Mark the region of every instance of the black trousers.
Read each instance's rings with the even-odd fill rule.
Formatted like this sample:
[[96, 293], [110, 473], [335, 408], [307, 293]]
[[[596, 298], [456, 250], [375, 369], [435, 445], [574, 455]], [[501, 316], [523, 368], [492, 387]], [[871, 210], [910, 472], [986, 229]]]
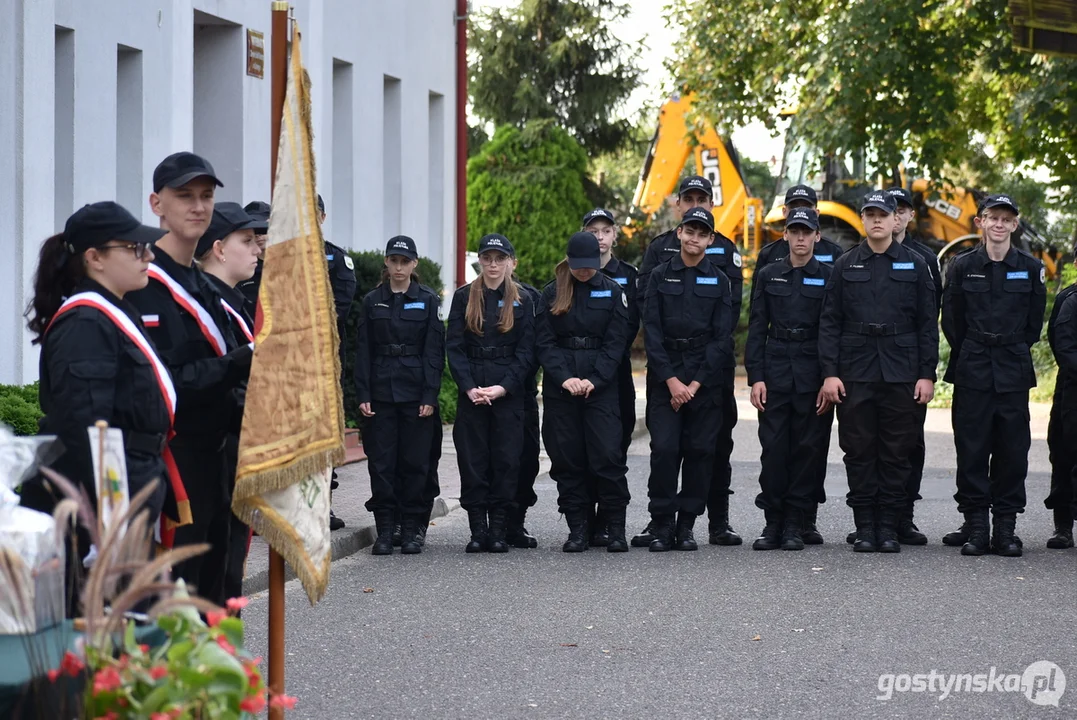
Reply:
[[846, 396], [837, 408], [839, 424], [839, 443], [843, 451], [849, 486], [847, 504], [851, 507], [876, 507], [898, 511], [906, 504], [906, 485], [911, 466], [909, 457], [916, 438], [918, 422], [914, 396], [915, 383], [845, 382]]
[[422, 501], [425, 509], [424, 513], [429, 515], [432, 511], [434, 502], [440, 494], [440, 487], [438, 471], [442, 454], [443, 438], [443, 422], [439, 407], [436, 403], [434, 407], [432, 433], [430, 443], [430, 451], [427, 478], [422, 495]]
[[[227, 560], [223, 591], [226, 598], [239, 597], [243, 595], [243, 582], [250, 537], [250, 528], [232, 512], [231, 512]], [[230, 434], [225, 440], [225, 450], [227, 474], [231, 479], [231, 488], [234, 489], [235, 478], [238, 462], [238, 454], [239, 436]]]
[[816, 471], [814, 476], [812, 497], [816, 504], [822, 504], [826, 502], [825, 482], [828, 471], [828, 462], [833, 423], [835, 416], [835, 409], [832, 405], [822, 416], [818, 416], [821, 424], [821, 434], [819, 440], [819, 450], [816, 460]]
[[919, 429], [910, 454], [910, 472], [907, 479], [906, 488], [907, 507], [911, 511], [914, 502], [922, 499], [920, 493], [926, 456], [925, 427], [927, 415], [927, 405], [916, 404], [917, 418]]
[[461, 506], [466, 510], [510, 510], [514, 507], [524, 433], [524, 398], [518, 395], [508, 395], [489, 405], [475, 406], [462, 391], [458, 397], [457, 419], [453, 429], [453, 436], [461, 479]]
[[[705, 509], [712, 475], [717, 437], [722, 425], [722, 409], [719, 389], [703, 390], [691, 401], [675, 412], [670, 405], [671, 396], [665, 382], [652, 382], [648, 388], [647, 410], [651, 440], [650, 474], [648, 482], [649, 510], [652, 516], [671, 515], [678, 512], [699, 516]], [[680, 471], [681, 488], [678, 494], [678, 475]]]
[[1031, 443], [1029, 401], [1028, 391], [1000, 393], [955, 386], [953, 395], [952, 420], [957, 458], [956, 491], [955, 497], [960, 513], [991, 508], [997, 515], [1022, 513], [1026, 504], [1025, 480], [1028, 468], [1028, 455]]
[[816, 415], [816, 393], [768, 393], [765, 412], [758, 413], [758, 435], [761, 447], [760, 492], [756, 499], [756, 506], [771, 513], [801, 512], [811, 510], [816, 503], [818, 471], [818, 455], [821, 449], [821, 437], [824, 430], [829, 431], [829, 426], [822, 417]]
[[518, 509], [525, 510], [535, 505], [538, 499], [534, 487], [540, 468], [539, 454], [540, 450], [540, 414], [537, 395], [527, 392], [524, 397], [524, 416], [523, 436], [515, 501]]
[[622, 433], [621, 441], [622, 455], [627, 459], [627, 453], [631, 444], [636, 422], [635, 410], [636, 406], [636, 394], [630, 355], [625, 355], [618, 369], [617, 384], [618, 401]]
[[621, 448], [621, 427], [618, 403], [618, 387], [612, 386], [591, 394], [590, 398], [576, 397], [560, 389], [544, 393], [544, 413], [542, 433], [551, 462], [550, 476], [557, 483], [559, 511], [565, 513], [582, 510], [597, 501], [602, 508], [624, 508], [630, 500]]
[[1057, 396], [1051, 410], [1047, 439], [1052, 470], [1050, 492], [1044, 503], [1048, 509], [1068, 511], [1073, 515], [1077, 509], [1077, 493], [1073, 492], [1077, 484], [1077, 404], [1073, 407], [1067, 407], [1070, 403], [1058, 401]]
[[405, 514], [422, 515], [427, 511], [426, 497], [428, 493], [431, 447], [438, 419], [434, 416], [419, 418], [419, 402], [393, 403], [374, 400], [370, 404], [375, 416], [363, 419], [364, 447], [367, 453], [371, 487], [371, 497], [366, 504], [366, 509], [372, 512], [387, 511]]
[[734, 494], [731, 488], [732, 469], [730, 460], [734, 445], [733, 440], [733, 432], [738, 420], [738, 409], [734, 394], [734, 368], [729, 368], [724, 371], [723, 384], [720, 390], [721, 412], [721, 426], [717, 435], [713, 465], [713, 472], [709, 488], [707, 505], [709, 518], [724, 516], [728, 513], [728, 495]]
[[178, 564], [173, 569], [173, 577], [180, 578], [200, 596], [222, 606], [227, 598], [225, 590], [233, 513], [231, 509], [231, 489], [234, 484], [234, 467], [230, 473], [227, 456], [223, 446], [214, 448], [185, 443], [178, 437], [170, 446], [190, 501], [193, 523], [176, 528], [174, 546], [179, 547], [206, 542], [211, 546], [208, 552]]

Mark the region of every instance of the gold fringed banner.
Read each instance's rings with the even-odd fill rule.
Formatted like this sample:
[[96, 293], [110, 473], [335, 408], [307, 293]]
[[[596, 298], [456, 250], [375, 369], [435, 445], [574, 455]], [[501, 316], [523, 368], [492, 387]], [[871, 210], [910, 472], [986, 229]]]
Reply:
[[296, 27], [291, 52], [263, 274], [259, 293], [254, 357], [246, 397], [232, 510], [280, 553], [296, 573], [313, 604], [322, 598], [328, 584], [331, 555], [329, 524], [329, 490], [332, 468], [344, 461], [344, 418], [340, 385], [339, 342], [322, 236], [316, 213], [316, 189], [311, 125], [309, 80], [301, 65], [300, 35]]

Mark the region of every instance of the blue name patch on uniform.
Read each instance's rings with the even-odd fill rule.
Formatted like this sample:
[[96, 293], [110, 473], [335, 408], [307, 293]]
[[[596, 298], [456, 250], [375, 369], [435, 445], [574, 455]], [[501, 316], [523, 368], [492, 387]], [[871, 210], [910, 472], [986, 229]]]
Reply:
[[1028, 271], [1014, 271], [1012, 272], [1007, 272], [1006, 279], [1009, 280], [1029, 280], [1029, 275]]
[[327, 254], [326, 257], [327, 261], [331, 261], [334, 259], [334, 255], [332, 254]]
[[701, 285], [718, 285], [718, 277], [696, 277], [696, 284]]
[[705, 249], [705, 254], [711, 255], [712, 254], [716, 254], [725, 255], [725, 247], [709, 247]]
[[424, 300], [419, 302], [413, 302], [404, 304], [403, 310], [420, 310], [425, 309], [425, 304]]
[[608, 298], [612, 297], [612, 290], [593, 290], [589, 293], [591, 298]]
[[832, 263], [833, 261], [833, 257], [832, 253], [827, 255], [815, 255], [815, 257], [819, 262]]
[[803, 278], [803, 285], [816, 286], [825, 286], [825, 280], [820, 278], [810, 278], [807, 277]]
[[[498, 307], [503, 307], [504, 305], [504, 301], [499, 299], [498, 303]], [[514, 307], [518, 307], [520, 306], [520, 302], [518, 301], [514, 301], [513, 305]]]
[[910, 262], [904, 262], [900, 263], [895, 261], [892, 265], [892, 270], [912, 270], [915, 268], [914, 263]]
[[616, 277], [612, 279], [614, 280], [614, 281], [621, 285], [627, 285], [629, 280], [625, 277]]

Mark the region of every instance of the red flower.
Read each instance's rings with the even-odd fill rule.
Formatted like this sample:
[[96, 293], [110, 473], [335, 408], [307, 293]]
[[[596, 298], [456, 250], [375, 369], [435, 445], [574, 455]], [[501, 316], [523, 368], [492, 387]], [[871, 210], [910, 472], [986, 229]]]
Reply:
[[103, 669], [97, 672], [94, 678], [94, 694], [98, 694], [104, 692], [109, 692], [118, 689], [122, 683], [119, 673], [115, 668], [110, 666]]
[[230, 654], [234, 655], [236, 651], [235, 647], [230, 643], [224, 635], [218, 635], [216, 639], [217, 644], [223, 649]]
[[270, 707], [273, 708], [294, 709], [297, 702], [297, 698], [283, 694], [278, 695], [274, 695], [269, 702]]
[[172, 716], [167, 713], [159, 712], [155, 712], [150, 714], [150, 720], [171, 720]]
[[48, 674], [49, 681], [54, 683], [59, 676], [62, 671], [58, 668], [54, 669], [47, 670], [47, 676]]
[[139, 647], [138, 645], [139, 649], [142, 653], [148, 653], [150, 649], [150, 647], [146, 644], [140, 644]]
[[257, 687], [261, 679], [260, 674], [256, 666], [252, 663], [248, 663], [243, 666], [249, 680], [249, 684], [251, 688]]
[[248, 597], [237, 597], [235, 598], [229, 598], [226, 602], [226, 606], [229, 611], [240, 611], [248, 605], [249, 601]]
[[151, 667], [149, 673], [152, 679], [157, 680], [161, 679], [169, 674], [167, 667], [161, 665], [158, 665]]
[[217, 627], [220, 623], [223, 620], [229, 615], [224, 611], [209, 611], [207, 614], [207, 618], [208, 624], [212, 627]]
[[265, 709], [266, 703], [264, 694], [260, 693], [246, 698], [239, 705], [240, 710], [251, 713], [258, 713]]
[[81, 659], [70, 651], [66, 651], [61, 663], [60, 669], [71, 677], [76, 677], [82, 671], [85, 666]]

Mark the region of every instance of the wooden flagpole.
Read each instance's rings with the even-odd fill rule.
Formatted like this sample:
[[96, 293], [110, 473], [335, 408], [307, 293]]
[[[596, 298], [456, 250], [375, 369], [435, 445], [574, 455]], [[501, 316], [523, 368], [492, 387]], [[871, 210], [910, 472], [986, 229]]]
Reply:
[[[283, 109], [285, 100], [288, 48], [290, 38], [289, 3], [285, 0], [273, 0], [272, 7], [270, 76], [271, 80], [271, 199], [276, 177]], [[284, 693], [285, 659], [285, 565], [283, 557], [271, 547], [269, 555], [268, 660], [268, 685], [271, 695], [280, 695]], [[285, 708], [270, 706], [268, 715], [271, 720], [283, 720]]]

